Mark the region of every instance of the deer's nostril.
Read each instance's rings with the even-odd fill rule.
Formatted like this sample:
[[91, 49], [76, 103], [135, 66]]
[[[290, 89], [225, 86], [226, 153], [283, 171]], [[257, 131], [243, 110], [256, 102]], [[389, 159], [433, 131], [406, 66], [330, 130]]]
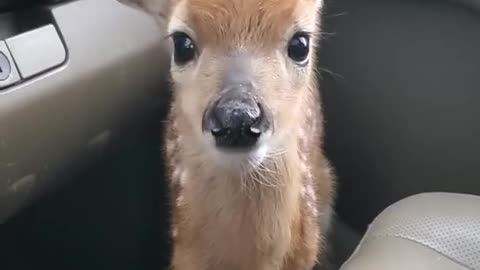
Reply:
[[251, 135], [253, 137], [258, 137], [256, 138], [260, 137], [261, 133], [262, 133], [260, 129], [255, 127], [250, 127], [249, 131], [249, 135]]
[[211, 131], [211, 132], [214, 137], [221, 137], [225, 136], [229, 134], [229, 130], [224, 128], [213, 128]]
[[253, 141], [257, 141], [260, 137], [262, 135], [262, 131], [258, 128], [254, 127], [250, 127], [245, 129], [241, 132], [245, 133], [242, 135], [249, 139]]

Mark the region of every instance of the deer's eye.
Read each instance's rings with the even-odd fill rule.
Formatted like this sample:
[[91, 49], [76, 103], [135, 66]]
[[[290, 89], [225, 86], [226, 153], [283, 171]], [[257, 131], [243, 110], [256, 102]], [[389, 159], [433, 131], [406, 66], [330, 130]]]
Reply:
[[175, 32], [172, 36], [173, 41], [174, 45], [174, 60], [177, 65], [183, 65], [193, 60], [195, 57], [196, 52], [195, 45], [191, 38], [186, 34], [182, 32]]
[[308, 62], [308, 58], [310, 50], [310, 38], [308, 34], [306, 33], [299, 32], [294, 35], [290, 40], [288, 44], [288, 56], [293, 60], [299, 64], [305, 64]]

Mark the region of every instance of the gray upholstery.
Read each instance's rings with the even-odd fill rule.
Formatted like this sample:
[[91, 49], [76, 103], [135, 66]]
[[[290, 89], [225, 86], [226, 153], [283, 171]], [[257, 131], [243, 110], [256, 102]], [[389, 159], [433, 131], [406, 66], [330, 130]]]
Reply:
[[450, 0], [454, 3], [460, 3], [466, 5], [468, 7], [474, 8], [480, 10], [480, 1], [478, 0]]
[[326, 114], [327, 152], [338, 173], [339, 189], [337, 207], [339, 217], [362, 234], [369, 223], [386, 207], [405, 197], [418, 193], [436, 191], [480, 194], [480, 171], [478, 165], [480, 154], [480, 9], [474, 8], [475, 1], [375, 0], [329, 0], [327, 5], [328, 11], [324, 21], [324, 41], [321, 52], [322, 86]]
[[389, 207], [375, 219], [352, 257], [344, 265], [341, 270], [398, 270], [402, 269], [415, 270], [457, 270], [465, 269], [476, 270], [480, 269], [480, 197], [469, 195], [446, 193], [426, 193], [407, 198]]

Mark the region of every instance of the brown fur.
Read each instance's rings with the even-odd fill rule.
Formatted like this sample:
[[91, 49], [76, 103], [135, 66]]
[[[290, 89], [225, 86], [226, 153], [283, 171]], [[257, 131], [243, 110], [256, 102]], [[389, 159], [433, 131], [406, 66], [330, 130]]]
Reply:
[[[329, 164], [323, 153], [323, 120], [314, 69], [316, 52], [313, 45], [311, 52], [311, 60], [307, 67], [299, 68], [289, 62], [285, 55], [286, 44], [297, 28], [313, 32], [312, 44], [316, 44], [318, 37], [317, 19], [321, 0], [156, 0], [168, 2], [164, 8], [150, 13], [163, 14], [169, 23], [169, 29], [180, 25], [188, 27], [193, 33], [200, 57], [192, 64], [186, 67], [172, 66], [172, 80], [174, 88], [174, 96], [168, 120], [165, 149], [170, 185], [172, 218], [171, 223], [174, 251], [171, 265], [173, 270], [311, 270], [325, 247], [324, 239], [335, 191], [333, 179]], [[219, 92], [223, 74], [231, 57], [240, 54], [248, 57], [261, 89], [260, 96], [272, 111], [275, 124], [271, 145], [273, 150], [261, 164], [250, 171], [233, 173], [217, 165], [216, 160], [212, 159], [211, 150], [202, 140], [201, 118], [204, 110]]]

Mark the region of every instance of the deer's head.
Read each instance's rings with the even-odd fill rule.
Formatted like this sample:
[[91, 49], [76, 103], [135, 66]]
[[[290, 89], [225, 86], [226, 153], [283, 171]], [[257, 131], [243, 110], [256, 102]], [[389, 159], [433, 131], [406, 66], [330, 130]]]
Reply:
[[319, 0], [118, 0], [142, 10], [161, 20], [171, 40], [171, 76], [174, 92], [174, 102], [188, 128], [178, 131], [189, 137], [194, 144], [185, 147], [196, 147], [201, 144], [217, 164], [228, 166], [242, 164], [248, 161], [248, 165], [260, 164], [263, 160], [283, 150], [289, 142], [290, 135], [295, 133], [305, 105], [305, 94], [315, 81], [314, 69], [315, 63], [315, 47], [318, 36], [318, 21], [323, 1]]

